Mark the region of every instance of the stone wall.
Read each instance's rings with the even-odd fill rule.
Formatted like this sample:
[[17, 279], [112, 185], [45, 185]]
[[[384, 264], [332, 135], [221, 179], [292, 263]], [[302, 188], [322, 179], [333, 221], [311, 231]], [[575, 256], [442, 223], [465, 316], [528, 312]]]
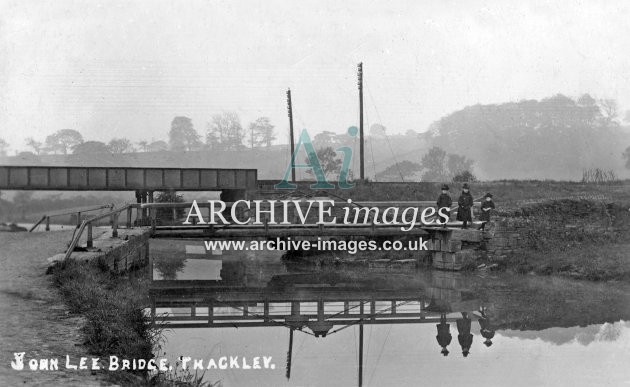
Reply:
[[[118, 237], [111, 237], [111, 229], [94, 238], [93, 247], [88, 249], [82, 248], [81, 251], [74, 251], [71, 255], [69, 259], [80, 261], [96, 261], [106, 266], [114, 273], [121, 273], [135, 267], [144, 267], [149, 261], [149, 240], [151, 236], [151, 228], [136, 228], [132, 229], [118, 229]], [[61, 253], [49, 258], [49, 268], [60, 262], [64, 259], [66, 253]]]
[[614, 239], [619, 235], [614, 224], [615, 216], [611, 206], [603, 203], [584, 200], [558, 200], [535, 204], [524, 207], [510, 213], [501, 213], [486, 225], [486, 231], [484, 235], [484, 242], [481, 247], [486, 253], [489, 261], [500, 260], [523, 249], [533, 249], [560, 248], [564, 245], [577, 242], [600, 241]]
[[148, 229], [139, 229], [143, 232], [137, 233], [132, 233], [121, 236], [120, 243], [113, 246], [108, 250], [104, 252], [100, 258], [113, 272], [118, 273], [125, 272], [132, 268], [145, 266], [149, 260], [149, 241], [151, 233]]

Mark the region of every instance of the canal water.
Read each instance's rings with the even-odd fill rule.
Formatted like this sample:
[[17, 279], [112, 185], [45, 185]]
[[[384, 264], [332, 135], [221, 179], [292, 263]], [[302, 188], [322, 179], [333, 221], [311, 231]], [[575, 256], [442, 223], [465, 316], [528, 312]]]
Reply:
[[[204, 369], [223, 358], [238, 358], [239, 368], [207, 369], [204, 375], [205, 381], [221, 381], [223, 386], [354, 386], [389, 386], [428, 385], [451, 386], [479, 385], [496, 386], [630, 386], [630, 287], [623, 283], [593, 283], [548, 277], [499, 275], [492, 273], [463, 274], [402, 267], [386, 269], [345, 269], [338, 267], [316, 267], [283, 260], [281, 252], [206, 252], [202, 240], [171, 240], [155, 239], [150, 244], [154, 279], [151, 295], [156, 320], [166, 322], [165, 340], [156, 355], [167, 357], [174, 365], [180, 355], [202, 360]], [[255, 357], [271, 357], [269, 369], [242, 369], [242, 359], [251, 366]]]

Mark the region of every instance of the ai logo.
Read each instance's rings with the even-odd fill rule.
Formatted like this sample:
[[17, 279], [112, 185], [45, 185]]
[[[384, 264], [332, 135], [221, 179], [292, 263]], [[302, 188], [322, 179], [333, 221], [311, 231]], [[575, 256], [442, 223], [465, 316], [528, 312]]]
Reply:
[[[313, 145], [306, 129], [303, 129], [282, 181], [274, 186], [275, 189], [296, 189], [298, 185], [288, 182], [289, 176], [293, 168], [312, 169], [317, 182], [310, 186], [311, 189], [335, 189], [334, 185], [329, 183], [322, 168]], [[348, 183], [349, 169], [353, 152], [351, 147], [343, 146], [334, 150], [343, 153], [342, 165], [340, 169], [338, 181], [339, 188], [344, 189], [348, 189], [353, 188], [355, 184]], [[309, 164], [295, 164], [296, 159], [300, 149], [303, 145], [308, 158]], [[354, 125], [347, 130], [347, 134], [351, 137], [356, 137], [358, 130]]]

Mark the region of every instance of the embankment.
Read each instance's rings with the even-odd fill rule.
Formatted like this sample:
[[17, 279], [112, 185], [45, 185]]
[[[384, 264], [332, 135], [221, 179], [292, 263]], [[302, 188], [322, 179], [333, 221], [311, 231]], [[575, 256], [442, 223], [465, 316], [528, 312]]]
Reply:
[[[143, 312], [150, 305], [148, 299], [150, 280], [148, 273], [150, 229], [143, 228], [135, 229], [118, 229], [119, 237], [111, 238], [111, 229], [94, 238], [94, 248], [89, 251], [74, 251], [70, 259], [59, 261], [49, 268], [54, 284], [59, 290], [71, 313], [83, 318], [81, 329], [86, 347], [90, 354], [101, 359], [101, 368], [105, 370], [109, 369], [108, 358], [113, 355], [121, 359], [142, 359], [148, 363], [160, 349], [162, 337], [162, 329], [153, 327], [151, 319]], [[149, 373], [146, 368], [138, 370], [112, 371], [104, 372], [103, 377], [108, 381], [117, 385], [132, 386], [142, 385], [159, 386], [209, 386], [210, 383], [202, 382], [199, 376], [182, 371]], [[64, 256], [60, 253], [57, 258]]]
[[630, 213], [626, 204], [608, 203], [590, 200], [574, 200], [565, 199], [548, 201], [526, 205], [516, 210], [499, 212], [492, 223], [487, 226], [486, 241], [482, 249], [484, 253], [482, 260], [475, 263], [497, 264], [503, 269], [520, 273], [555, 274], [579, 279], [598, 280], [630, 280], [630, 258], [626, 253], [630, 245]]

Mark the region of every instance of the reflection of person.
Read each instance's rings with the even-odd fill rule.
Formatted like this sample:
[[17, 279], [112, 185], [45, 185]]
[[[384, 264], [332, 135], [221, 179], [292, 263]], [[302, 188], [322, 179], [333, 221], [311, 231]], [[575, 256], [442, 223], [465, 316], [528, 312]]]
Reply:
[[458, 205], [457, 220], [463, 222], [463, 229], [467, 228], [467, 223], [472, 221], [472, 214], [473, 198], [469, 190], [469, 185], [466, 183], [464, 183], [461, 195], [459, 197], [458, 201]]
[[492, 326], [489, 318], [485, 314], [485, 310], [482, 310], [481, 314], [481, 318], [479, 318], [478, 323], [479, 321], [481, 335], [485, 338], [484, 344], [489, 347], [493, 344], [491, 340], [495, 336], [495, 331]]
[[457, 327], [458, 331], [458, 340], [462, 349], [462, 353], [464, 357], [468, 356], [473, 339], [473, 335], [470, 333], [471, 327], [471, 320], [466, 312], [462, 312], [462, 319], [456, 320]]
[[[449, 194], [448, 193], [449, 189], [448, 185], [444, 184], [441, 189], [441, 193], [438, 198], [437, 201], [437, 208], [438, 212], [441, 208], [446, 208], [449, 210], [444, 210], [443, 213], [450, 217], [450, 208], [452, 204], [452, 200]], [[447, 224], [448, 220], [446, 220], [443, 225], [443, 227], [446, 227], [446, 222]]]
[[481, 226], [481, 230], [484, 230], [486, 222], [490, 221], [490, 216], [492, 211], [495, 207], [495, 205], [492, 199], [493, 195], [490, 193], [485, 194], [485, 199], [481, 205], [481, 209], [480, 220], [483, 222]]
[[442, 349], [441, 352], [444, 356], [447, 356], [449, 352], [446, 347], [451, 343], [452, 337], [450, 333], [450, 324], [446, 324], [446, 315], [441, 313], [440, 324], [436, 324], [437, 330], [437, 334], [436, 338], [438, 342]]

